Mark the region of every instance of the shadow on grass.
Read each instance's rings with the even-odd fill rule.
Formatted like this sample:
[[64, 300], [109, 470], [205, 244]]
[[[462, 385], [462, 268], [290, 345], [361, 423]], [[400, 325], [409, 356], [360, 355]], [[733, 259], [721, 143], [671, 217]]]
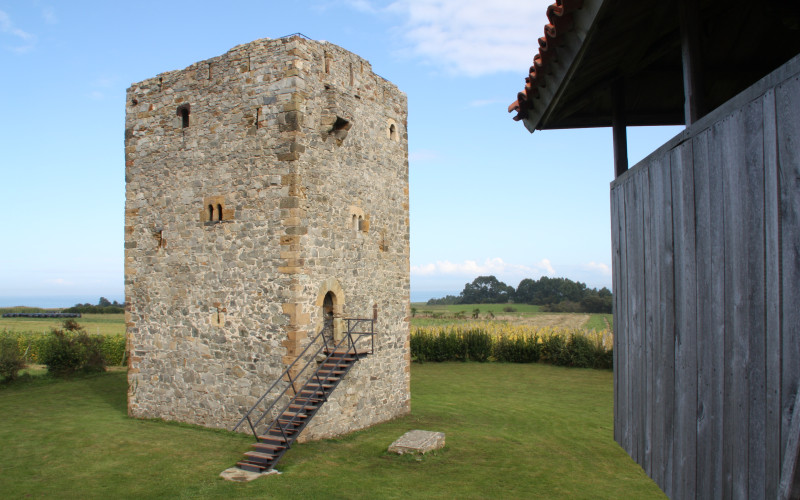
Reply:
[[98, 399], [105, 403], [115, 412], [127, 417], [127, 371], [123, 368], [116, 367], [104, 373], [78, 375], [89, 379], [86, 385], [87, 389], [97, 396]]

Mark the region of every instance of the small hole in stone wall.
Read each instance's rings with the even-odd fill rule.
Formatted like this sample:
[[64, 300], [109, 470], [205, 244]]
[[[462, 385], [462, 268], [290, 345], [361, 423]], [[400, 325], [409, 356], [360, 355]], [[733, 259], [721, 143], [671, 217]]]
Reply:
[[389, 133], [390, 139], [394, 141], [398, 141], [398, 136], [396, 124], [392, 123], [389, 128]]
[[343, 141], [346, 137], [349, 131], [352, 127], [352, 123], [346, 119], [341, 117], [337, 116], [332, 128], [328, 133], [332, 135], [339, 141]]
[[138, 100], [135, 98], [133, 98], [131, 102], [132, 105], [134, 106], [138, 105]]

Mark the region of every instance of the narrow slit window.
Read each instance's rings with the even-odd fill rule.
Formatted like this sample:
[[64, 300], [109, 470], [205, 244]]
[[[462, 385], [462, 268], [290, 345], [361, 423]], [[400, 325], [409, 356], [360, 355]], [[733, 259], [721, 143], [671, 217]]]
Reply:
[[222, 206], [223, 205], [219, 204], [217, 206], [217, 216], [219, 221], [223, 220], [223, 215]]
[[208, 207], [208, 221], [213, 221], [214, 219], [214, 209], [213, 205], [209, 204]]
[[354, 232], [357, 232], [359, 228], [359, 224], [357, 215], [354, 214], [352, 217], [352, 224]]
[[190, 112], [190, 106], [187, 104], [185, 104], [178, 106], [178, 107], [176, 112], [177, 116], [181, 117], [182, 128], [188, 128], [190, 122], [189, 118]]

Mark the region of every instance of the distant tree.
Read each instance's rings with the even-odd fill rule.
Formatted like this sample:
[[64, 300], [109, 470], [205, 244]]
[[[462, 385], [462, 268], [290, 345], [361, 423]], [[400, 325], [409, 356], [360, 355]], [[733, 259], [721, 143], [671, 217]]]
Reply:
[[534, 304], [534, 295], [539, 281], [527, 278], [520, 281], [516, 290], [514, 300], [518, 303]]
[[454, 305], [460, 303], [460, 297], [452, 295], [448, 295], [445, 297], [436, 299], [436, 298], [429, 299], [426, 303], [428, 305]]
[[513, 299], [515, 289], [498, 280], [495, 276], [480, 276], [471, 283], [467, 283], [460, 295], [461, 303], [466, 304], [493, 303], [505, 303]]
[[110, 301], [106, 298], [104, 297], [100, 297], [98, 304], [98, 306], [104, 307], [112, 305]]
[[588, 290], [581, 302], [582, 309], [586, 312], [595, 313], [612, 313], [613, 309], [612, 293], [605, 287], [598, 291], [592, 289]]
[[587, 287], [585, 283], [572, 281], [566, 278], [551, 278], [543, 275], [539, 280], [525, 279], [520, 282], [515, 293], [515, 302], [549, 306], [545, 310], [556, 312], [567, 312], [579, 309], [585, 312], [610, 313], [612, 308], [612, 292], [604, 287], [600, 291]]

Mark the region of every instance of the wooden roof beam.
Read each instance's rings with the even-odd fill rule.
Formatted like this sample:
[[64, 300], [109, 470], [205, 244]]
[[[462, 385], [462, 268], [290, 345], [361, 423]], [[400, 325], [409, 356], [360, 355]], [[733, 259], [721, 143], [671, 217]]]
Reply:
[[696, 3], [689, 0], [678, 0], [679, 19], [683, 74], [684, 96], [684, 104], [685, 126], [689, 126], [705, 114], [705, 102], [703, 88], [703, 79], [699, 30], [698, 8]]

